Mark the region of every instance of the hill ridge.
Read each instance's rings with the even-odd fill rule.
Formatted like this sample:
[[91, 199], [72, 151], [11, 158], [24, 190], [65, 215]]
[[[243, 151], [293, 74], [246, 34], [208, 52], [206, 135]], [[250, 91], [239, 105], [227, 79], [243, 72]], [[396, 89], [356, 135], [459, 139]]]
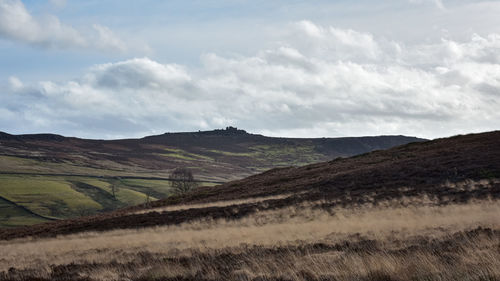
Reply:
[[[109, 170], [113, 175], [117, 176], [139, 172], [151, 176], [165, 175], [168, 171], [180, 166], [188, 166], [195, 167], [195, 174], [203, 180], [230, 180], [243, 177], [275, 167], [286, 166], [296, 166], [329, 160], [340, 156], [345, 157], [378, 149], [383, 149], [406, 143], [424, 141], [425, 139], [403, 136], [381, 136], [326, 138], [294, 138], [272, 137], [254, 134], [232, 127], [226, 129], [194, 132], [167, 133], [134, 139], [101, 140], [66, 137], [55, 134], [26, 134], [16, 135], [0, 132], [0, 156], [23, 157], [43, 162], [60, 163], [71, 163], [79, 167]], [[103, 162], [109, 163], [109, 167], [103, 166]], [[0, 171], [7, 171], [1, 166]], [[56, 174], [61, 171], [51, 171]], [[9, 169], [13, 172], [21, 172]]]
[[[80, 231], [101, 231], [175, 224], [206, 219], [237, 219], [265, 210], [281, 209], [307, 202], [316, 202], [317, 208], [328, 208], [336, 206], [351, 207], [363, 204], [376, 204], [393, 200], [404, 202], [403, 198], [420, 201], [425, 197], [439, 205], [465, 203], [473, 199], [500, 199], [500, 131], [459, 136], [418, 143], [414, 143], [352, 157], [298, 167], [276, 168], [260, 174], [216, 186], [199, 188], [190, 193], [95, 216], [55, 222], [14, 230], [0, 230], [0, 239], [8, 239], [30, 235], [39, 236], [49, 236], [72, 233]], [[194, 204], [229, 201], [240, 200], [240, 203], [232, 203], [225, 205], [188, 208]], [[186, 208], [179, 210], [156, 210], [161, 208], [186, 204]], [[260, 200], [247, 201], [252, 198], [264, 198]]]
[[[400, 136], [301, 139], [268, 137], [251, 133], [232, 127], [220, 130], [177, 133], [168, 133], [136, 139], [100, 140], [66, 137], [55, 134], [35, 134], [13, 135], [0, 132], [0, 195], [41, 215], [60, 218], [68, 218], [108, 211], [125, 206], [129, 206], [170, 196], [172, 192], [170, 183], [168, 179], [171, 171], [179, 167], [187, 167], [192, 170], [196, 180], [203, 185], [218, 184], [252, 175], [276, 167], [297, 166], [329, 160], [338, 157], [345, 157], [373, 150], [387, 148], [413, 141], [422, 141], [422, 139]], [[0, 204], [0, 208], [12, 215], [0, 217], [0, 227], [7, 227], [38, 222], [38, 219], [18, 210], [7, 204]], [[109, 200], [109, 194], [113, 196], [114, 200]]]

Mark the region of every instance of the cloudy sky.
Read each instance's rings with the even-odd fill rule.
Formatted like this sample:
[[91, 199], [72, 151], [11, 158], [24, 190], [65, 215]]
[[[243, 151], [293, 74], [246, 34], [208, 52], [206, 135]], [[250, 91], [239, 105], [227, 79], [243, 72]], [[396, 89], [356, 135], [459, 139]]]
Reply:
[[234, 126], [256, 133], [274, 136], [324, 137], [401, 134], [431, 138], [500, 129], [500, 1], [438, 0], [336, 1], [300, 0], [199, 0], [193, 1], [119, 0], [0, 0], [0, 131], [19, 134], [47, 132], [79, 137], [100, 138], [138, 137], [166, 132], [204, 130]]

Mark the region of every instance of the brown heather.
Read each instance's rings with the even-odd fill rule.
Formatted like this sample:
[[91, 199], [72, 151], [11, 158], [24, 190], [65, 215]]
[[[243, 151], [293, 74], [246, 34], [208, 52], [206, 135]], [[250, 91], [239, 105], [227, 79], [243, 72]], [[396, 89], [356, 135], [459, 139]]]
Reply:
[[427, 197], [408, 199], [404, 203], [393, 201], [380, 202], [377, 206], [369, 204], [347, 208], [318, 209], [326, 202], [312, 202], [277, 210], [260, 212], [238, 220], [201, 220], [180, 225], [128, 230], [115, 230], [101, 233], [95, 232], [78, 233], [54, 238], [26, 238], [0, 242], [0, 272], [0, 280], [102, 280], [500, 280], [500, 202], [492, 200], [473, 201], [466, 204], [450, 204], [439, 206]]

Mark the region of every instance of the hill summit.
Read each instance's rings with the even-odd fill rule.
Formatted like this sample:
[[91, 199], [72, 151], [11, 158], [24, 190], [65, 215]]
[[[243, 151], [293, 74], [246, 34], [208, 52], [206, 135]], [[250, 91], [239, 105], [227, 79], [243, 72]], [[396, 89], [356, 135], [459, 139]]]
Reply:
[[[347, 157], [375, 150], [384, 149], [412, 142], [425, 141], [417, 137], [395, 136], [355, 137], [335, 138], [291, 138], [269, 137], [249, 133], [244, 130], [229, 126], [225, 128], [208, 131], [168, 133], [136, 139], [104, 140], [83, 139], [52, 134], [36, 134], [14, 135], [0, 132], [0, 155], [4, 160], [4, 165], [0, 165], [0, 172], [11, 172], [40, 173], [39, 168], [44, 166], [44, 173], [97, 175], [104, 176], [126, 176], [163, 177], [177, 167], [191, 167], [198, 179], [218, 182], [237, 179], [277, 167], [298, 166], [330, 160], [339, 157]], [[38, 165], [24, 165], [23, 159], [37, 161]], [[68, 171], [68, 164], [73, 168]], [[14, 161], [12, 157], [22, 160]]]

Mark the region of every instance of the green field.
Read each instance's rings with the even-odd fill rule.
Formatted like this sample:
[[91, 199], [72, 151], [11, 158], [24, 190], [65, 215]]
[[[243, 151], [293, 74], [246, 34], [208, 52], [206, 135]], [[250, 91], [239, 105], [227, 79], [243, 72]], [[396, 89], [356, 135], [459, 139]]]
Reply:
[[19, 157], [0, 155], [0, 171], [3, 173], [16, 173], [39, 174], [54, 174], [82, 175], [109, 177], [116, 176], [132, 176], [157, 177], [163, 175], [163, 172], [153, 172], [149, 170], [136, 167], [132, 169], [128, 166], [109, 161], [97, 161], [95, 162], [101, 166], [105, 166], [100, 168], [92, 167], [87, 164], [76, 161], [72, 162], [65, 161], [61, 162], [53, 162]]
[[0, 227], [14, 227], [33, 224], [40, 223], [48, 221], [47, 219], [40, 218], [26, 210], [21, 208], [14, 204], [1, 198], [0, 199]]
[[90, 212], [94, 212], [102, 208], [102, 206], [87, 196], [73, 189], [70, 183], [63, 178], [57, 177], [35, 176], [0, 175], [0, 196], [25, 207], [35, 213], [45, 216], [58, 218], [78, 215], [86, 209]]
[[250, 148], [253, 152], [253, 157], [262, 161], [269, 163], [273, 166], [277, 167], [284, 166], [300, 166], [321, 161], [325, 161], [325, 157], [319, 153], [315, 151], [315, 146], [311, 145], [304, 144], [302, 145], [257, 145]]
[[[73, 162], [61, 161], [43, 161], [36, 159], [1, 155], [0, 160], [0, 171], [7, 174], [0, 174], [0, 227], [10, 227], [33, 224], [48, 221], [52, 219], [61, 219], [93, 214], [117, 209], [167, 197], [172, 194], [169, 180], [134, 179], [126, 178], [128, 176], [142, 176], [146, 177], [165, 176], [164, 171], [159, 174], [154, 174], [149, 171], [127, 167], [115, 162], [101, 160], [95, 163], [106, 168], [90, 167], [76, 158]], [[239, 163], [238, 166], [244, 165], [252, 166], [254, 171], [263, 171], [269, 166], [280, 166], [301, 165], [322, 160], [322, 156], [315, 151], [313, 145], [304, 144], [300, 145], [258, 145], [248, 146], [247, 151], [237, 152], [211, 149], [206, 151], [190, 152], [182, 149], [172, 148], [162, 148], [163, 152], [155, 154], [175, 162], [189, 163], [195, 162], [191, 168], [197, 174], [211, 174], [204, 169], [211, 167], [197, 164], [215, 165], [219, 163]], [[210, 186], [215, 184], [201, 181], [200, 185]], [[14, 174], [20, 172], [26, 174]], [[57, 174], [68, 174], [63, 176]]]
[[200, 160], [213, 161], [213, 159], [207, 156], [198, 154], [191, 153], [181, 149], [165, 148], [164, 149], [165, 153], [158, 154], [165, 157], [177, 158], [178, 159], [191, 161], [196, 160]]
[[209, 152], [228, 157], [244, 157], [251, 158], [254, 162], [263, 164], [261, 167], [267, 167], [271, 166], [275, 167], [288, 166], [299, 166], [318, 162], [326, 160], [325, 156], [315, 151], [315, 146], [306, 144], [296, 145], [293, 144], [289, 145], [255, 145], [248, 148], [249, 152], [231, 152], [219, 150], [206, 150]]
[[165, 180], [151, 180], [104, 178], [97, 178], [78, 176], [48, 176], [26, 175], [5, 174], [0, 176], [0, 227], [10, 227], [33, 224], [48, 221], [52, 219], [60, 219], [92, 214], [143, 203], [149, 200], [155, 200], [166, 197], [171, 194], [170, 182]]

